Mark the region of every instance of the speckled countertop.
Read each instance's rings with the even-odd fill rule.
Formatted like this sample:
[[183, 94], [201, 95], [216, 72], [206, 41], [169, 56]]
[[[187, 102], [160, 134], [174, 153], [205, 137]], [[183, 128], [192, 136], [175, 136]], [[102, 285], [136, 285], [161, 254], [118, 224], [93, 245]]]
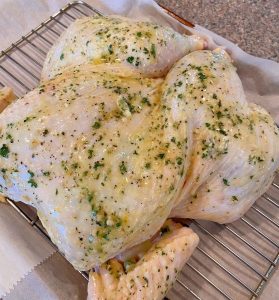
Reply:
[[267, 58], [279, 62], [279, 0], [191, 0], [157, 0], [158, 3], [163, 5], [185, 19], [195, 24], [199, 24], [239, 45], [245, 51], [258, 57]]

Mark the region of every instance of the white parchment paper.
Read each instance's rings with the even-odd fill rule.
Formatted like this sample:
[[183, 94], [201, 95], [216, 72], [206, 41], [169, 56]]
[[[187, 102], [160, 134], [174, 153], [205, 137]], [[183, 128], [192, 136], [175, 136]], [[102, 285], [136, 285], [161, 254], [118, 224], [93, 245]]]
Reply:
[[0, 299], [14, 287], [20, 279], [29, 273], [33, 268], [54, 253], [55, 249], [40, 235], [22, 218], [18, 214], [12, 207], [7, 204], [0, 204]]
[[[0, 297], [35, 267], [39, 263], [45, 260], [53, 251], [32, 228], [27, 228], [29, 225], [6, 206], [0, 204]], [[243, 51], [234, 44], [202, 27], [197, 25], [194, 31], [207, 39], [209, 44], [209, 48], [212, 49], [219, 45], [223, 46], [231, 55], [234, 60], [244, 86], [245, 92], [249, 101], [257, 103], [266, 108], [272, 115], [278, 124], [279, 122], [279, 64], [274, 62], [249, 55]], [[45, 19], [56, 12], [63, 6], [69, 2], [68, 0], [0, 0], [0, 49], [4, 50], [13, 42], [37, 26]], [[105, 14], [118, 14], [140, 19], [149, 19], [161, 24], [169, 25], [179, 32], [193, 31], [193, 30], [182, 25], [168, 15], [154, 2], [150, 0], [87, 0], [86, 2]], [[64, 299], [60, 295], [57, 299]], [[46, 295], [43, 299], [49, 299]], [[27, 299], [33, 300], [31, 296]], [[56, 299], [52, 295], [51, 299]]]

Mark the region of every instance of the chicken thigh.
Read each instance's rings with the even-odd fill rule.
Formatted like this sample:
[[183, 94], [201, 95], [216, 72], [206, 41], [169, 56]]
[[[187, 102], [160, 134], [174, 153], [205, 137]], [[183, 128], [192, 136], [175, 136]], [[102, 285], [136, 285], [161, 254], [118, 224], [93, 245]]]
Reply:
[[125, 67], [128, 71], [133, 70], [140, 72], [145, 77], [159, 77], [165, 75], [175, 62], [186, 54], [192, 51], [204, 48], [204, 41], [197, 36], [190, 36], [182, 35], [167, 27], [148, 22], [134, 20], [119, 16], [112, 16], [106, 17], [96, 16], [79, 19], [72, 23], [50, 50], [45, 61], [42, 73], [42, 81], [51, 78], [62, 71], [67, 67], [87, 63], [98, 64], [105, 63], [114, 64], [116, 69]]
[[[271, 116], [262, 108], [254, 104], [247, 103], [241, 83], [229, 56], [225, 51], [218, 49], [214, 51], [196, 51], [182, 58], [169, 73], [166, 79], [163, 89], [163, 102], [166, 108], [168, 127], [175, 127], [186, 139], [187, 156], [185, 162], [185, 182], [177, 201], [177, 205], [172, 211], [171, 216], [186, 218], [210, 220], [220, 223], [232, 222], [239, 218], [248, 210], [258, 197], [266, 191], [274, 178], [274, 174], [279, 164], [279, 131]], [[180, 147], [181, 140], [173, 136], [169, 142], [175, 144]]]

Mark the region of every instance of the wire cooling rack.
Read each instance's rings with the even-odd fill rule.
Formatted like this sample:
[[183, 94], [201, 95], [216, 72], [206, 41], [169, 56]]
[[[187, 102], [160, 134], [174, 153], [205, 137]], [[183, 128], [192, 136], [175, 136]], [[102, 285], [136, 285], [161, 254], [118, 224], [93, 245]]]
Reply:
[[[260, 295], [275, 269], [279, 259], [279, 233], [278, 229], [279, 209], [279, 176], [276, 176], [275, 180], [267, 193], [262, 196], [243, 218], [229, 225], [221, 225], [213, 223], [192, 221], [190, 225], [200, 237], [201, 241], [197, 249], [188, 262], [179, 276], [174, 288], [168, 294], [168, 299], [255, 299]], [[16, 95], [20, 97], [38, 85], [43, 62], [49, 49], [62, 32], [77, 18], [100, 13], [82, 1], [77, 1], [67, 5], [51, 17], [0, 54], [0, 86], [9, 86], [13, 88]], [[35, 211], [26, 205], [8, 200], [9, 204], [19, 212], [27, 221], [32, 226], [49, 239], [37, 216]], [[82, 273], [85, 279], [89, 278], [86, 273]], [[178, 18], [177, 16], [168, 11], [173, 17]]]

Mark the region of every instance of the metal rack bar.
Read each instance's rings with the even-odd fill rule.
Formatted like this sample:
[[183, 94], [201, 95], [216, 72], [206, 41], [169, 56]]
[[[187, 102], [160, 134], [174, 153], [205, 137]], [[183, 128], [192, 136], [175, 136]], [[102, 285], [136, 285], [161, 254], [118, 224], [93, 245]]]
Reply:
[[226, 268], [217, 261], [202, 249], [198, 246], [197, 249], [201, 252], [217, 265], [220, 268], [224, 271], [232, 278], [240, 284], [247, 290], [256, 296], [258, 295], [250, 288], [232, 273]]
[[264, 195], [261, 197], [268, 201], [272, 204], [278, 208], [279, 208], [279, 204], [277, 204], [275, 200], [270, 197], [266, 195]]
[[40, 66], [40, 69], [44, 66], [38, 62], [38, 61], [33, 58], [28, 54], [17, 46], [15, 44], [15, 48], [20, 52], [31, 61], [37, 65], [39, 68]]
[[254, 230], [268, 241], [276, 247], [279, 248], [279, 245], [272, 240], [268, 237], [260, 230], [253, 225], [244, 217], [240, 218], [241, 222], [242, 221]]
[[259, 209], [257, 207], [253, 206], [252, 209], [252, 210], [256, 211], [256, 212], [264, 217], [270, 222], [274, 225], [279, 228], [279, 224], [278, 223], [274, 221], [270, 218], [263, 212]]
[[22, 86], [27, 91], [31, 90], [31, 88], [26, 86], [26, 85], [13, 74], [6, 69], [6, 68], [1, 65], [0, 64], [0, 69], [1, 69], [12, 78]]
[[178, 279], [177, 278], [177, 282], [184, 288], [193, 295], [196, 299], [201, 300], [202, 300], [199, 296], [194, 293], [191, 289]]
[[74, 7], [74, 11], [75, 10], [79, 12], [83, 15], [85, 16], [89, 16], [83, 12], [76, 7]]
[[45, 41], [51, 46], [54, 44], [51, 42], [39, 33], [37, 31], [33, 30], [31, 31]]
[[273, 261], [271, 260], [265, 255], [257, 249], [249, 242], [245, 239], [243, 238], [237, 233], [227, 225], [223, 225], [223, 227], [233, 234], [235, 236], [240, 240], [243, 242], [257, 253], [272, 264], [274, 265]]
[[4, 51], [2, 51], [2, 55], [3, 53], [8, 59], [12, 61], [23, 70], [31, 76], [37, 80], [38, 80], [40, 79], [27, 69], [15, 59], [8, 54]]
[[242, 258], [229, 247], [223, 243], [220, 239], [217, 238], [211, 233], [201, 225], [198, 222], [194, 221], [192, 222], [197, 226], [203, 231], [206, 233], [219, 244], [221, 245], [227, 250], [234, 256], [236, 257], [243, 263], [258, 275], [263, 279], [266, 280], [268, 279], [262, 274], [252, 267], [246, 260]]
[[185, 263], [194, 271], [206, 281], [213, 287], [221, 294], [227, 299], [232, 300], [232, 298], [231, 298], [224, 292], [219, 288], [210, 280], [194, 267], [189, 263]]
[[[36, 50], [40, 52], [45, 56], [47, 55], [47, 52], [46, 52], [39, 48], [30, 41], [24, 36], [23, 35], [22, 40], [27, 42], [29, 44]], [[18, 49], [18, 45], [16, 44], [12, 44], [14, 47]]]
[[57, 19], [57, 15], [56, 17], [51, 17], [50, 19], [56, 22], [60, 25], [65, 29], [67, 28], [67, 26]]
[[49, 26], [47, 25], [45, 25], [46, 28], [52, 32], [58, 37], [60, 36], [60, 34]]
[[66, 15], [72, 19], [72, 20], [76, 20], [76, 18], [71, 15], [67, 12], [65, 12], [65, 16]]

